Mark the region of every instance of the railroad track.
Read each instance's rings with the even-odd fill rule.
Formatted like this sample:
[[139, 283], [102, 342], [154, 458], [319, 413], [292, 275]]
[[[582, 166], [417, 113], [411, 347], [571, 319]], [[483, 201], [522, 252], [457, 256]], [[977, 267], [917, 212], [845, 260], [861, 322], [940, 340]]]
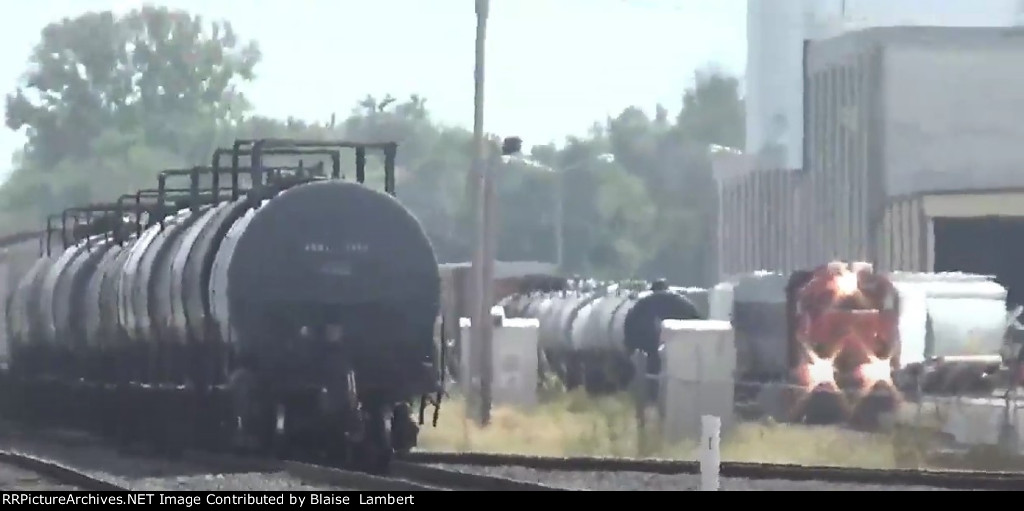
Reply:
[[[571, 491], [564, 488], [496, 476], [469, 473], [451, 469], [395, 460], [391, 474], [382, 476], [347, 470], [326, 464], [215, 453], [190, 452], [173, 462], [162, 457], [121, 453], [104, 441], [84, 434], [50, 430], [31, 431], [4, 423], [0, 436], [10, 447], [0, 452], [0, 463], [15, 466], [73, 488], [98, 491], [179, 490], [205, 490], [236, 489], [240, 486], [261, 490], [260, 478], [266, 479], [268, 488], [299, 490], [350, 490], [399, 492], [418, 491]], [[291, 481], [287, 485], [271, 484], [275, 481]], [[114, 462], [98, 460], [115, 457]]]
[[305, 481], [368, 491], [573, 491], [565, 488], [495, 476], [469, 473], [411, 462], [394, 461], [390, 475], [382, 476], [352, 471], [321, 464], [287, 460], [242, 459], [230, 456], [199, 454], [189, 454], [188, 459], [205, 459], [207, 463], [213, 464], [225, 462], [239, 464], [264, 465], [263, 470], [277, 470], [286, 472]]
[[391, 476], [403, 479], [418, 481], [422, 484], [434, 485], [440, 489], [478, 491], [579, 491], [549, 485], [481, 474], [474, 474], [420, 464], [399, 461], [394, 463]]
[[[1024, 473], [977, 471], [946, 471], [812, 466], [734, 462], [722, 462], [720, 469], [720, 476], [756, 480], [818, 481], [822, 482], [895, 486], [922, 486], [953, 489], [993, 490], [1024, 490]], [[404, 456], [403, 461], [423, 465], [455, 465], [489, 467], [506, 467], [513, 466], [545, 471], [606, 472], [633, 472], [668, 475], [679, 474], [699, 474], [700, 468], [698, 462], [681, 460], [586, 457], [550, 457], [504, 454], [478, 453], [422, 452], [417, 451]]]
[[42, 479], [47, 480], [81, 490], [96, 491], [130, 491], [125, 487], [57, 462], [40, 458], [33, 455], [12, 450], [1, 450], [0, 455], [0, 464], [10, 466], [39, 475]]

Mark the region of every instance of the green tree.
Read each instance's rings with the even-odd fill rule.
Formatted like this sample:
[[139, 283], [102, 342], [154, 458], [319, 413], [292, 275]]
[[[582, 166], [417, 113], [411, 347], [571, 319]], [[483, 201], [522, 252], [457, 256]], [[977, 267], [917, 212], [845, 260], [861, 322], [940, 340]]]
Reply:
[[708, 144], [715, 144], [742, 147], [744, 134], [744, 105], [740, 96], [738, 79], [710, 70], [695, 73], [695, 85], [684, 92], [682, 109], [672, 123], [665, 108], [658, 106], [653, 120], [637, 108], [628, 108], [609, 122], [605, 131], [616, 159], [633, 175], [643, 180], [655, 210], [653, 223], [657, 226], [646, 249], [648, 255], [638, 271], [639, 276], [650, 278], [664, 277], [675, 283], [708, 284], [715, 237], [716, 192], [708, 156]]
[[45, 172], [27, 172], [19, 169], [0, 189], [0, 204], [3, 208], [3, 222], [8, 230], [19, 230], [38, 227], [47, 214], [53, 214], [73, 205], [112, 200], [123, 193], [141, 188], [152, 188], [155, 182], [154, 173], [161, 169], [182, 167], [184, 163], [179, 155], [164, 149], [143, 143], [144, 134], [138, 131], [105, 130], [93, 139], [84, 157], [64, 160]]
[[241, 41], [227, 22], [208, 23], [183, 11], [147, 6], [119, 17], [110, 12], [92, 12], [46, 26], [30, 58], [30, 67], [16, 91], [6, 96], [6, 126], [13, 130], [27, 129], [28, 140], [12, 175], [0, 192], [7, 215], [19, 218], [39, 217], [77, 202], [105, 199], [136, 187], [136, 183], [149, 183], [153, 173], [169, 166], [180, 166], [207, 161], [214, 147], [232, 138], [248, 105], [236, 88], [240, 82], [251, 79], [260, 55], [256, 44]]
[[110, 12], [92, 12], [46, 26], [30, 58], [31, 66], [17, 90], [6, 97], [6, 125], [15, 130], [27, 127], [28, 139], [24, 168], [51, 169], [64, 159], [87, 157], [95, 137], [108, 129], [127, 130], [141, 129], [147, 143], [188, 155], [195, 136], [208, 135], [218, 122], [240, 116], [248, 106], [236, 89], [239, 82], [250, 79], [261, 54], [255, 44], [240, 41], [228, 22], [207, 24], [199, 17], [177, 10], [147, 6], [119, 18]]
[[[619, 160], [607, 161], [600, 157], [608, 151], [608, 144], [600, 130], [593, 130], [592, 136], [586, 139], [570, 138], [565, 147], [554, 156], [555, 168], [562, 183], [560, 189], [563, 203], [564, 247], [563, 271], [582, 275], [612, 278], [633, 275], [645, 260], [644, 253], [653, 229], [654, 210], [642, 180], [630, 174]], [[550, 149], [542, 148], [537, 151], [543, 157]], [[552, 211], [539, 205], [535, 211]], [[549, 234], [540, 239], [551, 239]]]
[[[472, 233], [468, 228], [470, 215], [466, 198], [466, 181], [470, 164], [471, 135], [466, 129], [440, 125], [431, 118], [425, 98], [413, 95], [402, 101], [386, 93], [382, 98], [370, 95], [357, 103], [350, 115], [342, 124], [345, 138], [364, 141], [390, 140], [399, 144], [396, 178], [399, 199], [419, 218], [431, 239], [440, 259], [444, 261], [467, 260], [472, 248]], [[381, 163], [378, 158], [372, 158], [367, 181], [379, 179]]]
[[[165, 8], [146, 7], [119, 18], [108, 12], [87, 14], [47, 26], [21, 86], [7, 97], [7, 125], [12, 129], [27, 128], [29, 138], [12, 177], [0, 190], [7, 225], [24, 223], [75, 203], [111, 199], [121, 193], [152, 185], [154, 171], [209, 162], [212, 151], [238, 138], [287, 137], [313, 139], [387, 140], [399, 143], [396, 176], [400, 200], [421, 220], [442, 261], [469, 260], [474, 239], [469, 197], [471, 136], [466, 129], [435, 123], [424, 97], [365, 96], [344, 119], [276, 119], [246, 115], [249, 107], [236, 86], [251, 77], [260, 54], [255, 44], [242, 42], [227, 23], [205, 23], [198, 17]], [[738, 79], [713, 71], [701, 71], [683, 97], [683, 107], [675, 117], [660, 105], [651, 117], [635, 106], [593, 127], [587, 137], [569, 138], [565, 144], [533, 147], [533, 158], [553, 168], [553, 172], [515, 163], [495, 167], [499, 218], [499, 258], [554, 261], [556, 221], [563, 225], [563, 271], [601, 277], [666, 277], [677, 283], [705, 283], [714, 244], [715, 193], [707, 145], [743, 146], [743, 108]], [[381, 158], [371, 154], [367, 177], [369, 186], [381, 187]], [[343, 173], [351, 178], [352, 158], [343, 161]]]

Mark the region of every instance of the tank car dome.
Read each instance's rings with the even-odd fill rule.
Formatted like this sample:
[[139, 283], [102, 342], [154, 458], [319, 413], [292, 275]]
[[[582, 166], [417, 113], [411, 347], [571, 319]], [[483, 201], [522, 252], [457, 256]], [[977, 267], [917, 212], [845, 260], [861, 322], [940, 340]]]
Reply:
[[265, 303], [327, 303], [342, 306], [371, 303], [386, 304], [433, 322], [439, 308], [440, 282], [439, 268], [430, 242], [418, 220], [393, 197], [358, 184], [342, 181], [323, 181], [298, 186], [283, 192], [256, 211], [240, 236], [229, 264], [227, 297], [232, 309], [254, 304], [255, 297]]
[[661, 320], [670, 319], [684, 320], [689, 319], [698, 319], [702, 316], [696, 306], [686, 297], [675, 293], [665, 292], [650, 292], [642, 294], [628, 308], [624, 307], [619, 310], [624, 312], [623, 325], [626, 348], [630, 350], [640, 350], [650, 353], [656, 350], [660, 342], [660, 326]]

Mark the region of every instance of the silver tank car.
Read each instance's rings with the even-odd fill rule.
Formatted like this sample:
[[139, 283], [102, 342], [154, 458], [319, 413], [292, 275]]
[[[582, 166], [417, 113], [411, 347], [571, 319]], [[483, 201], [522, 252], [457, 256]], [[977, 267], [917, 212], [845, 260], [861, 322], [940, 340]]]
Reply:
[[[278, 140], [242, 141], [214, 155], [214, 167], [160, 172], [159, 189], [144, 189], [115, 203], [70, 208], [60, 215], [63, 246], [37, 258], [20, 276], [5, 305], [6, 333], [12, 347], [9, 389], [17, 386], [20, 406], [37, 419], [66, 423], [88, 416], [88, 425], [124, 441], [148, 441], [174, 452], [188, 444], [266, 449], [297, 445], [338, 456], [363, 468], [385, 470], [393, 450], [409, 450], [419, 430], [411, 421], [411, 400], [441, 402], [434, 325], [440, 309], [440, 274], [433, 248], [418, 220], [393, 197], [396, 144]], [[333, 179], [294, 167], [261, 166], [263, 154], [330, 156]], [[247, 190], [233, 177], [230, 190], [199, 187], [199, 175], [238, 174], [238, 157], [251, 157]], [[385, 193], [364, 186], [367, 150], [384, 150]], [[339, 149], [355, 149], [357, 182], [341, 181]], [[191, 175], [191, 189], [169, 189], [164, 180], [171, 175]], [[217, 167], [221, 155], [233, 155], [231, 170]], [[66, 217], [71, 211], [76, 223], [68, 234]], [[135, 204], [124, 210], [123, 200], [134, 195]]]
[[543, 365], [555, 374], [569, 389], [582, 385], [591, 393], [603, 393], [621, 390], [630, 382], [634, 371], [629, 359], [632, 352], [641, 351], [648, 354], [648, 372], [660, 371], [658, 352], [660, 344], [660, 324], [662, 319], [698, 319], [706, 316], [689, 298], [707, 296], [706, 290], [695, 288], [671, 288], [655, 285], [655, 289], [639, 292], [622, 291], [617, 284], [598, 286], [594, 289], [510, 296], [502, 302], [508, 317], [533, 317], [539, 320], [538, 340], [543, 354]]
[[[357, 367], [371, 368], [378, 382], [409, 381], [413, 387], [402, 392], [429, 392], [435, 388], [402, 372], [431, 357], [433, 325], [439, 311], [440, 279], [434, 251], [419, 222], [391, 196], [351, 183], [329, 180], [291, 188], [237, 221], [219, 247], [209, 278], [210, 309], [225, 342], [239, 342], [241, 352], [274, 357], [280, 353], [280, 338], [298, 332], [301, 327], [327, 322], [342, 325], [353, 344]], [[396, 364], [400, 360], [409, 360], [409, 364]]]

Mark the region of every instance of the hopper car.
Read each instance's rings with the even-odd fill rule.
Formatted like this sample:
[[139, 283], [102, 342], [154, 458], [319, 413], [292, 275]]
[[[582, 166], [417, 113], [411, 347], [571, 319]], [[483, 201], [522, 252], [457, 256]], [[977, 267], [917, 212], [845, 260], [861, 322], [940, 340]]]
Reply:
[[[414, 447], [419, 431], [414, 403], [419, 400], [419, 425], [430, 402], [437, 421], [443, 375], [433, 331], [440, 305], [440, 275], [433, 249], [419, 221], [395, 199], [395, 144], [264, 139], [235, 141], [234, 147], [216, 150], [211, 166], [161, 172], [156, 187], [123, 196], [115, 202], [72, 208], [48, 219], [40, 256], [9, 291], [5, 308], [9, 359], [3, 382], [5, 415], [43, 424], [64, 423], [93, 430], [127, 444], [146, 443], [174, 455], [187, 448], [230, 448], [262, 453], [299, 453], [329, 457], [366, 471], [385, 472], [394, 453]], [[383, 153], [384, 191], [365, 185], [367, 158]], [[355, 152], [354, 176], [342, 176], [341, 151]], [[332, 168], [303, 166], [301, 158], [329, 158]], [[174, 188], [167, 183], [187, 179], [188, 187]], [[299, 159], [299, 165], [276, 164], [283, 159]]]

